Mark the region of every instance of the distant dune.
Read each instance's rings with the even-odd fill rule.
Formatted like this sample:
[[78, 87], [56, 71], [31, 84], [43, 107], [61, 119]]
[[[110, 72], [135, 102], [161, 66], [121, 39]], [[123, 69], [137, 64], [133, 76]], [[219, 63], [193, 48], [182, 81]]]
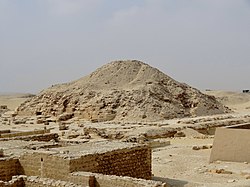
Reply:
[[34, 96], [33, 94], [21, 93], [5, 93], [7, 92], [3, 93], [4, 92], [0, 93], [0, 105], [7, 105], [8, 109], [14, 110], [16, 108], [22, 103], [28, 99], [29, 98]]
[[250, 93], [231, 92], [229, 92], [231, 91], [206, 91], [203, 93], [214, 96], [217, 98], [218, 102], [219, 101], [228, 107], [236, 112], [249, 112], [250, 110]]

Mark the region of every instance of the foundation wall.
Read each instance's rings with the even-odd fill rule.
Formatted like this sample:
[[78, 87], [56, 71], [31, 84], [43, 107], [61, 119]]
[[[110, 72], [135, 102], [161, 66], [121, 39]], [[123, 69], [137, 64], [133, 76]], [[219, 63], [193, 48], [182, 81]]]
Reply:
[[[70, 187], [119, 187], [167, 187], [167, 185], [166, 184], [159, 181], [155, 181], [149, 180], [139, 179], [128, 177], [122, 177], [110, 175], [105, 175], [93, 173], [85, 172], [78, 172], [76, 173], [70, 174], [71, 176], [68, 181], [56, 180], [47, 178], [43, 178], [36, 176], [23, 176], [25, 175], [18, 176], [14, 176], [12, 180], [7, 182], [0, 181], [0, 187]], [[74, 181], [71, 180], [73, 179]]]
[[83, 171], [87, 172], [100, 173], [106, 175], [128, 176], [131, 177], [147, 179], [151, 179], [151, 149], [145, 146], [143, 147], [137, 147], [118, 150], [101, 154], [90, 155], [82, 156], [81, 158], [72, 160], [70, 162], [70, 172]]
[[96, 174], [95, 177], [95, 187], [133, 187], [166, 187], [168, 186], [164, 183], [156, 181], [149, 180], [139, 179], [128, 177], [122, 177], [116, 176], [104, 175]]
[[21, 174], [21, 167], [19, 162], [18, 159], [10, 158], [1, 158], [0, 161], [0, 180], [3, 181], [8, 181], [12, 179], [12, 176]]
[[212, 162], [218, 160], [224, 161], [245, 162], [250, 162], [250, 129], [244, 129], [224, 128], [217, 128], [216, 131], [213, 146], [210, 157], [210, 162]]
[[84, 187], [89, 186], [84, 184], [84, 183], [81, 185], [74, 184], [70, 182], [57, 180], [45, 178], [41, 178], [34, 176], [29, 177], [25, 178], [24, 183], [25, 183], [25, 187]]
[[[89, 179], [89, 185], [86, 185], [86, 186], [93, 187], [167, 187], [166, 183], [163, 183], [159, 181], [155, 181], [151, 180], [140, 179], [128, 177], [118, 176], [110, 175], [106, 175], [94, 173], [86, 172], [75, 172], [77, 173], [72, 173], [71, 175], [79, 179], [80, 182], [83, 178], [86, 182], [88, 179], [85, 177], [90, 177]], [[74, 182], [76, 183], [74, 184], [80, 184], [78, 183]], [[84, 185], [82, 186], [85, 186], [85, 184], [84, 182]]]

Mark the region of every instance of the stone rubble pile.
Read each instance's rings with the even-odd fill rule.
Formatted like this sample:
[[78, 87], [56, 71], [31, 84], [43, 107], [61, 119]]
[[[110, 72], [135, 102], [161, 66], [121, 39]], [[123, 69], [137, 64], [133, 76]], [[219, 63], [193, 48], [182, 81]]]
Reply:
[[64, 121], [74, 117], [78, 117], [93, 122], [112, 121], [153, 121], [191, 116], [196, 116], [227, 113], [230, 110], [217, 101], [215, 97], [203, 94], [198, 90], [187, 85], [176, 81], [158, 70], [144, 63], [133, 60], [131, 61], [116, 61], [105, 65], [89, 75], [82, 78], [76, 81], [64, 84], [55, 85], [43, 91], [36, 96], [29, 99], [20, 106], [17, 110], [19, 115], [34, 115], [39, 114], [56, 116], [59, 121]]

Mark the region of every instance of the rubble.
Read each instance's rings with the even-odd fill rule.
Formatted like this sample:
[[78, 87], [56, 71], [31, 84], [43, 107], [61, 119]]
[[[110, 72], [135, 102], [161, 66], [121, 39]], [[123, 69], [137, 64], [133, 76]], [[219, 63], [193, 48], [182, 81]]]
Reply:
[[116, 61], [105, 65], [89, 75], [73, 82], [53, 86], [43, 91], [36, 96], [29, 99], [24, 103], [18, 107], [17, 111], [19, 115], [35, 115], [37, 114], [57, 116], [59, 121], [64, 121], [74, 117], [78, 117], [92, 122], [115, 121], [156, 121], [181, 117], [206, 115], [215, 114], [220, 114], [229, 112], [231, 111], [220, 103], [216, 101], [215, 97], [206, 95], [196, 89], [184, 84], [178, 82], [156, 69], [142, 62], [133, 60], [131, 61]]

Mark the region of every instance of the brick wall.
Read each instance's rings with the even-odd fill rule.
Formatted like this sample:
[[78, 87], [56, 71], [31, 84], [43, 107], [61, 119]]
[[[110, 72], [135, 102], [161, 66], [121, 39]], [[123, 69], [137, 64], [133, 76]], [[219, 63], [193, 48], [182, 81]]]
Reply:
[[113, 151], [100, 154], [82, 156], [81, 158], [75, 159], [70, 160], [70, 172], [83, 171], [89, 172], [100, 173], [107, 175], [127, 176], [146, 179], [151, 179], [151, 148], [144, 146], [136, 147], [118, 150]]
[[20, 164], [22, 165], [24, 172], [25, 175], [32, 176], [37, 176], [54, 179], [59, 179], [57, 180], [63, 179], [68, 176], [69, 172], [69, 159], [65, 159], [62, 157], [57, 157], [48, 153], [35, 152], [33, 153], [26, 154], [20, 157]]
[[146, 179], [151, 179], [151, 149], [146, 146], [142, 146], [138, 147], [135, 147], [117, 150], [99, 154], [91, 154], [82, 156], [78, 158], [71, 158], [54, 155], [49, 152], [38, 152], [28, 153], [20, 157], [20, 163], [23, 169], [23, 174], [30, 176], [37, 176], [55, 179], [61, 179], [66, 177], [70, 173], [78, 171], [83, 171], [87, 172], [100, 173], [107, 175], [127, 176]]

